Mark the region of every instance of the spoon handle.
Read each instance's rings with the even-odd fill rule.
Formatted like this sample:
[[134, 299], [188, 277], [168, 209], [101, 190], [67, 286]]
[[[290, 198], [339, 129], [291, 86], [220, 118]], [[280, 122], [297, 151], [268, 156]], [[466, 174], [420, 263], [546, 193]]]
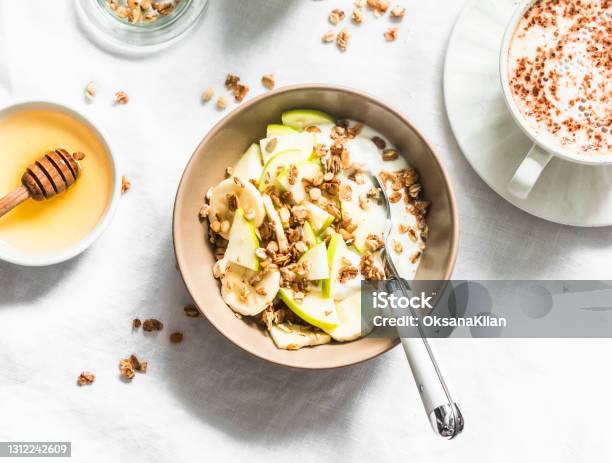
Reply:
[[24, 201], [29, 198], [29, 192], [23, 185], [18, 188], [4, 196], [5, 197], [0, 198], [0, 217], [1, 217], [18, 205]]
[[[426, 413], [435, 432], [442, 438], [451, 439], [460, 434], [464, 426], [464, 420], [461, 412], [456, 402], [454, 402], [435, 355], [429, 339], [425, 336], [419, 325], [417, 336], [400, 339], [411, 369]], [[386, 258], [388, 265], [395, 278], [387, 282], [389, 292], [398, 293], [407, 296], [411, 295], [410, 289], [406, 281], [400, 278], [390, 258]]]

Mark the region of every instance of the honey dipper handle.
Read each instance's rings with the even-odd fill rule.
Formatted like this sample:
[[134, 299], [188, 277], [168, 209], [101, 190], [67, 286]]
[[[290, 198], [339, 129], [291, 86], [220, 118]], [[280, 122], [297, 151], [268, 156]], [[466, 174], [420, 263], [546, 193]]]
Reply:
[[24, 201], [29, 198], [29, 192], [23, 185], [13, 191], [0, 199], [0, 217], [1, 217], [18, 205]]

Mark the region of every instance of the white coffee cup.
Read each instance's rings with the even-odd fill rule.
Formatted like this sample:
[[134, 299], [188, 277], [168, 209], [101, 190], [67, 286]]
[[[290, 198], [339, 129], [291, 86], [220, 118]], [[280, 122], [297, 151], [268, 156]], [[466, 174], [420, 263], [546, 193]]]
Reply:
[[503, 96], [513, 118], [517, 124], [532, 141], [533, 145], [508, 183], [508, 190], [515, 196], [521, 199], [526, 199], [542, 173], [553, 156], [574, 163], [599, 166], [612, 164], [612, 155], [599, 155], [579, 154], [552, 143], [541, 135], [527, 122], [517, 106], [509, 83], [508, 66], [509, 49], [517, 27], [522, 17], [537, 0], [530, 0], [519, 5], [506, 27], [500, 51], [499, 66]]
[[66, 114], [88, 126], [97, 136], [105, 146], [112, 172], [112, 186], [111, 195], [106, 209], [96, 225], [84, 238], [63, 250], [37, 253], [28, 253], [0, 243], [0, 260], [24, 266], [46, 266], [62, 262], [70, 259], [81, 253], [100, 237], [110, 223], [119, 203], [121, 192], [121, 172], [117, 158], [112, 149], [108, 138], [102, 131], [98, 125], [78, 111], [63, 104], [48, 101], [36, 100], [10, 101], [0, 109], [0, 117], [25, 109], [49, 109]]

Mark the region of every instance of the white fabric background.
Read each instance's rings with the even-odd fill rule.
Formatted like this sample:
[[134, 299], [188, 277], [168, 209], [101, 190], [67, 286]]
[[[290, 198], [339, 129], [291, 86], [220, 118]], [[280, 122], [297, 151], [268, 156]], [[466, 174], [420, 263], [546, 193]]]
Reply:
[[[319, 43], [319, 37], [330, 28], [325, 17], [333, 7], [350, 8], [351, 0], [212, 0], [204, 20], [192, 36], [162, 54], [147, 59], [125, 59], [102, 52], [85, 39], [77, 26], [72, 0], [0, 0], [0, 65], [8, 65], [14, 96], [30, 98], [45, 97], [69, 103], [101, 121], [111, 136], [133, 186], [122, 202], [112, 226], [92, 248], [75, 260], [49, 268], [31, 269], [0, 263], [0, 440], [72, 440], [74, 461], [182, 462], [187, 461], [359, 461], [486, 462], [611, 460], [608, 353], [612, 344], [606, 340], [526, 340], [438, 342], [438, 351], [467, 418], [465, 433], [453, 443], [436, 439], [428, 427], [403, 352], [398, 349], [365, 364], [336, 371], [304, 372], [277, 367], [251, 357], [221, 337], [205, 320], [186, 319], [181, 308], [190, 301], [175, 269], [171, 240], [171, 216], [174, 194], [182, 169], [201, 137], [224, 114], [199, 103], [200, 92], [211, 84], [220, 92], [226, 72], [235, 72], [252, 85], [251, 95], [262, 92], [259, 76], [274, 71], [279, 85], [302, 82], [330, 82], [361, 88], [393, 104], [415, 122], [434, 144], [450, 172], [458, 199], [461, 223], [460, 251], [455, 276], [459, 278], [552, 278], [585, 279], [610, 277], [610, 229], [581, 229], [555, 225], [527, 215], [497, 197], [466, 164], [450, 132], [443, 105], [441, 76], [446, 43], [462, 1], [402, 1], [408, 11], [397, 43], [387, 45], [381, 35], [389, 20], [368, 18], [354, 35], [346, 55]], [[149, 372], [127, 385], [118, 379], [117, 361], [132, 352], [149, 361]], [[160, 335], [131, 334], [131, 319], [157, 317], [166, 324]], [[83, 86], [92, 78], [101, 86], [97, 100], [89, 106], [83, 102]], [[94, 371], [98, 378], [92, 387], [77, 388], [74, 380], [83, 369]], [[123, 89], [131, 96], [128, 106], [112, 107], [112, 94]], [[171, 346], [166, 336], [175, 328], [186, 333], [183, 344]]]

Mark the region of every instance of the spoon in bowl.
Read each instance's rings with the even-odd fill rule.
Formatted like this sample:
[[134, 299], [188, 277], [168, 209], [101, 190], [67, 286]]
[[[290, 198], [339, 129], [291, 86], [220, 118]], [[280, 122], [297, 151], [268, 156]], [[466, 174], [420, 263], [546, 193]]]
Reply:
[[[435, 432], [441, 437], [448, 439], [452, 439], [462, 432], [464, 425], [464, 420], [458, 405], [454, 402], [428, 339], [419, 324], [418, 329], [419, 336], [408, 338], [400, 338], [403, 347], [417, 385], [426, 413]], [[392, 227], [390, 204], [384, 185], [377, 176], [370, 173], [369, 175], [376, 188], [380, 190], [380, 198], [385, 211], [386, 220], [383, 241], [382, 258], [393, 278], [385, 281], [389, 293], [394, 293], [404, 296], [413, 296], [407, 281], [401, 278], [388, 250], [387, 240]], [[410, 307], [411, 314], [418, 319], [422, 318]]]

